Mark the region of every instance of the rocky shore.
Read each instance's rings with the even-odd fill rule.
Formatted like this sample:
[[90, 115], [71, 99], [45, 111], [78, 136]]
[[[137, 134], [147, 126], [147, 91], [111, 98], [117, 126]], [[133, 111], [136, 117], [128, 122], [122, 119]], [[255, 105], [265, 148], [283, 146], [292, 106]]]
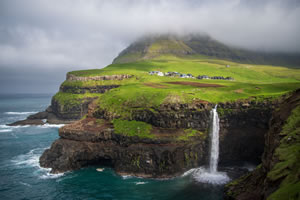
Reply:
[[[207, 102], [195, 102], [191, 104], [169, 104], [163, 105], [157, 110], [140, 110], [132, 114], [132, 120], [147, 122], [153, 126], [151, 133], [156, 136], [153, 138], [143, 138], [136, 136], [126, 136], [126, 134], [117, 134], [111, 122], [116, 116], [104, 110], [99, 109], [96, 104], [90, 104], [87, 118], [65, 126], [59, 129], [59, 134], [60, 138], [53, 143], [50, 149], [46, 150], [40, 159], [40, 166], [48, 168], [52, 168], [52, 173], [56, 173], [79, 169], [89, 165], [103, 165], [113, 167], [117, 173], [124, 175], [132, 175], [151, 178], [167, 178], [177, 176], [189, 169], [205, 165], [207, 164], [209, 141], [208, 133], [210, 126], [210, 110], [213, 105]], [[257, 163], [260, 160], [263, 149], [264, 134], [268, 129], [268, 123], [271, 111], [276, 103], [269, 101], [261, 102], [247, 101], [238, 102], [219, 105], [219, 109], [221, 122], [220, 143], [221, 164], [251, 162]], [[177, 139], [183, 135], [185, 130], [190, 128], [201, 131], [204, 135], [189, 137], [185, 140]], [[245, 150], [245, 145], [249, 147]]]

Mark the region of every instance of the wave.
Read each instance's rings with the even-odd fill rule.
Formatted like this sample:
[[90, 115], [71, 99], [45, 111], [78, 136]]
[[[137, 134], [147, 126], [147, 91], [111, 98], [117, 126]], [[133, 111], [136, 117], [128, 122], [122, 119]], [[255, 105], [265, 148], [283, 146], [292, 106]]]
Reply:
[[33, 186], [27, 183], [23, 182], [20, 181], [19, 183], [23, 185], [28, 187], [32, 187]]
[[5, 114], [10, 115], [26, 115], [38, 113], [36, 111], [32, 111], [30, 112], [5, 112]]
[[149, 182], [135, 182], [136, 185], [140, 185], [148, 183]]
[[20, 126], [22, 125], [12, 126], [4, 125], [0, 125], [0, 128], [7, 129], [11, 129], [22, 128], [26, 128], [31, 126], [29, 125], [24, 125]]
[[20, 155], [18, 156], [14, 159], [12, 161], [15, 165], [21, 168], [35, 167], [39, 168], [39, 158], [41, 154], [41, 152], [45, 149], [43, 148], [38, 148], [34, 149], [25, 154]]
[[10, 161], [18, 168], [34, 168], [35, 170], [34, 174], [38, 176], [42, 179], [49, 179], [56, 178], [60, 177], [64, 175], [64, 173], [54, 174], [50, 174], [51, 168], [42, 168], [39, 163], [39, 159], [43, 151], [49, 147], [46, 148], [39, 148], [33, 149], [27, 153], [25, 154], [20, 155], [16, 157], [12, 160]]
[[32, 127], [47, 128], [59, 128], [64, 126], [66, 124], [51, 124], [45, 123], [47, 124], [39, 125], [21, 125], [23, 126], [19, 125], [15, 126], [1, 125], [0, 126], [1, 129], [12, 129], [23, 128]]
[[0, 129], [0, 133], [5, 132], [11, 132], [13, 130], [11, 129], [2, 129], [1, 131]]
[[41, 125], [37, 125], [37, 127], [44, 128], [59, 128], [65, 126], [65, 124], [49, 124], [48, 123]]
[[127, 179], [136, 178], [134, 176], [128, 175], [122, 175], [122, 177], [121, 175], [122, 179], [126, 180]]

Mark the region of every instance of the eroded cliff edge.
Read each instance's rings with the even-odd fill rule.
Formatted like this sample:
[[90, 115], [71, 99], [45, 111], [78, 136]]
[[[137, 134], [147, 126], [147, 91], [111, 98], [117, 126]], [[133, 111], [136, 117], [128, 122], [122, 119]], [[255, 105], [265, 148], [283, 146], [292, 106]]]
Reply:
[[[117, 173], [122, 174], [156, 178], [174, 177], [181, 174], [186, 170], [207, 164], [209, 142], [210, 112], [214, 104], [203, 101], [196, 101], [189, 104], [163, 104], [157, 109], [135, 109], [125, 123], [135, 122], [148, 124], [152, 127], [148, 135], [129, 135], [129, 127], [120, 132], [115, 122], [119, 120], [119, 116], [104, 109], [96, 103], [90, 104], [88, 115], [84, 119], [61, 128], [59, 132], [60, 138], [53, 143], [50, 149], [46, 150], [39, 160], [42, 167], [52, 168], [52, 172], [55, 173], [78, 169], [90, 165], [107, 165], [115, 169]], [[257, 163], [263, 151], [264, 134], [268, 129], [270, 114], [276, 103], [270, 100], [260, 101], [247, 99], [229, 103], [219, 104], [219, 108], [221, 124], [220, 143], [221, 164], [250, 162]], [[245, 152], [245, 145], [250, 146]]]
[[284, 100], [276, 110], [272, 113], [272, 117], [270, 121], [270, 129], [265, 135], [265, 140], [264, 151], [260, 165], [252, 172], [232, 182], [226, 186], [226, 198], [229, 199], [250, 200], [255, 199], [300, 199], [300, 115], [300, 90], [298, 89]]
[[[66, 81], [62, 83], [59, 89], [59, 92], [52, 97], [51, 101], [51, 105], [44, 111], [31, 115], [24, 120], [18, 121], [8, 125], [14, 126], [23, 125], [40, 125], [48, 123], [51, 124], [69, 124], [76, 121], [81, 119], [88, 111], [88, 105], [102, 94], [112, 89], [120, 87], [120, 85], [114, 83], [106, 85], [101, 84], [101, 81], [116, 81], [116, 82], [131, 78], [134, 76], [126, 74], [116, 75], [105, 75], [99, 76], [83, 77], [75, 76], [67, 72]], [[88, 82], [90, 81], [96, 81], [100, 82], [100, 85], [87, 85], [83, 86], [81, 82]]]

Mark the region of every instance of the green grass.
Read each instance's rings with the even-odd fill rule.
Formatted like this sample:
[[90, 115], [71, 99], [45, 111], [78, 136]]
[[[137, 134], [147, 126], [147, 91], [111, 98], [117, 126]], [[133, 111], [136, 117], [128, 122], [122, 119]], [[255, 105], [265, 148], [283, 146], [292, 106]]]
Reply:
[[76, 106], [82, 103], [88, 98], [93, 98], [98, 97], [101, 95], [99, 94], [93, 93], [77, 94], [67, 93], [59, 92], [55, 94], [53, 98], [62, 106], [63, 106], [66, 108], [70, 108], [74, 106]]
[[[260, 99], [267, 97], [276, 97], [293, 90], [300, 88], [300, 69], [293, 69], [275, 66], [241, 64], [223, 60], [209, 59], [197, 56], [191, 56], [188, 58], [181, 58], [169, 55], [163, 55], [152, 60], [142, 61], [132, 63], [116, 64], [112, 64], [102, 69], [85, 70], [68, 72], [77, 76], [91, 76], [104, 75], [127, 74], [135, 75], [131, 79], [117, 80], [93, 81], [65, 81], [62, 85], [76, 87], [91, 87], [97, 85], [121, 85], [121, 87], [112, 90], [100, 96], [100, 107], [125, 117], [130, 116], [131, 109], [158, 108], [162, 103], [175, 102], [188, 103], [197, 99], [204, 100], [215, 103], [221, 102], [234, 101], [238, 99], [245, 99], [251, 97], [256, 97]], [[170, 77], [161, 77], [154, 75], [149, 75], [148, 71], [157, 70], [165, 72], [172, 71], [176, 71], [182, 73], [190, 73], [195, 76], [200, 75], [233, 77], [236, 81], [214, 80], [208, 80], [186, 79]], [[218, 88], [198, 88], [193, 86], [168, 84], [166, 83], [172, 81], [190, 81], [200, 83], [204, 83], [219, 84], [225, 86]], [[145, 83], [158, 84], [165, 87], [155, 88], [145, 85]], [[225, 66], [229, 64], [229, 69]]]
[[206, 137], [206, 136], [203, 132], [193, 129], [187, 129], [184, 131], [184, 135], [179, 136], [177, 139], [178, 140], [183, 141], [187, 141], [191, 139], [191, 138], [197, 136], [201, 136], [204, 140]]
[[268, 178], [273, 181], [282, 180], [279, 188], [275, 192], [270, 195], [268, 199], [272, 200], [287, 199], [295, 199], [299, 198], [300, 194], [300, 141], [300, 105], [292, 111], [292, 113], [284, 126], [280, 135], [284, 136], [280, 142], [280, 146], [275, 150], [275, 154], [279, 160], [276, 164], [270, 171], [267, 175]]
[[141, 138], [154, 138], [154, 135], [150, 133], [152, 127], [151, 125], [144, 122], [134, 121], [136, 120], [130, 121], [119, 119], [115, 119], [112, 121], [114, 126], [114, 130], [116, 134], [121, 134], [127, 136], [137, 136]]

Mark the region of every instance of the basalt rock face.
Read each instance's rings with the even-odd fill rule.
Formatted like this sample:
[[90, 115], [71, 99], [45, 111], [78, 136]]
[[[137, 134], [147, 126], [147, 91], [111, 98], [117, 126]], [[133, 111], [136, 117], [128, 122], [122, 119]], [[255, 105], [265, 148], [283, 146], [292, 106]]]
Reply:
[[[204, 138], [196, 136], [186, 141], [179, 141], [174, 138], [175, 132], [180, 129], [184, 130], [190, 128], [198, 130], [203, 132], [207, 135], [209, 131], [211, 121], [210, 116], [210, 111], [214, 105], [207, 102], [192, 103], [194, 104], [166, 104], [155, 110], [151, 109], [143, 110], [138, 109], [132, 112], [131, 120], [143, 121], [152, 125], [159, 132], [164, 132], [166, 136], [161, 136], [154, 139], [125, 136], [125, 135], [115, 133], [113, 125], [109, 123], [113, 118], [119, 117], [104, 110], [98, 109], [97, 104], [91, 105], [86, 119], [78, 121], [64, 127], [59, 130], [60, 139], [56, 140], [52, 145], [50, 149], [46, 150], [40, 159], [40, 163], [42, 167], [52, 168], [52, 172], [55, 173], [78, 169], [90, 165], [107, 165], [114, 168], [120, 174], [133, 175], [145, 177], [152, 177], [159, 178], [176, 176], [191, 168], [207, 164], [209, 144], [209, 137]], [[220, 117], [220, 124], [221, 128], [220, 137], [220, 164], [225, 165], [229, 163], [249, 161], [247, 162], [256, 162], [261, 156], [263, 151], [264, 133], [268, 128], [269, 115], [276, 104], [272, 101], [258, 102], [246, 100], [238, 102], [219, 105], [218, 110]], [[99, 118], [101, 122], [99, 125]]]
[[114, 168], [118, 174], [157, 178], [164, 178], [178, 175], [191, 168], [205, 164], [207, 152], [206, 151], [206, 141], [197, 137], [193, 138], [193, 142], [177, 141], [170, 139], [154, 139], [134, 137], [129, 137], [114, 133], [113, 127], [107, 122], [98, 125], [96, 118], [88, 118], [63, 127], [59, 131], [60, 139], [56, 140], [49, 149], [44, 152], [40, 159], [40, 165], [43, 167], [52, 168], [52, 172], [55, 173], [78, 169], [88, 165], [107, 165]]
[[[130, 120], [142, 121], [157, 127], [166, 128], [179, 128], [188, 129], [190, 128], [202, 131], [208, 131], [210, 120], [210, 111], [213, 105], [213, 104], [206, 102], [194, 102], [190, 104], [162, 104], [159, 108], [145, 109], [133, 108], [131, 111], [131, 116], [127, 119]], [[112, 120], [121, 117], [113, 113], [111, 113], [103, 109], [99, 109], [94, 113], [94, 117], [108, 120]]]
[[[247, 162], [254, 164], [259, 164], [264, 148], [264, 134], [269, 130], [269, 122], [272, 110], [277, 106], [278, 102], [266, 99], [265, 101], [243, 100], [231, 103], [220, 103], [218, 106], [218, 111], [220, 119], [220, 165], [230, 165], [234, 164], [241, 165]], [[209, 131], [211, 121], [210, 116], [210, 111], [214, 105], [207, 102], [196, 102], [189, 104], [162, 104], [159, 109], [133, 109], [130, 120], [143, 121], [157, 127], [168, 128], [179, 128], [188, 129], [190, 128], [202, 131], [208, 133]], [[94, 113], [94, 117], [110, 120], [120, 117], [100, 109]]]
[[95, 100], [97, 98], [87, 98], [77, 101], [81, 101], [78, 104], [70, 106], [68, 104], [68, 107], [62, 104], [54, 98], [52, 98], [51, 105], [44, 111], [28, 116], [27, 119], [15, 122], [9, 125], [13, 126], [24, 125], [42, 125], [46, 123], [55, 124], [68, 124], [80, 119], [81, 118], [88, 112], [88, 106], [91, 102]]
[[[15, 122], [9, 125], [13, 126], [24, 125], [42, 125], [46, 123], [55, 124], [68, 124], [80, 119], [88, 112], [88, 105], [98, 97], [92, 98], [89, 97], [77, 100], [76, 104], [70, 104], [66, 105], [59, 102], [54, 96], [51, 101], [51, 104], [46, 110], [29, 116], [27, 119]], [[99, 94], [104, 93], [112, 89], [119, 87], [121, 85], [102, 85], [88, 86], [90, 87], [84, 86], [80, 86], [66, 85], [62, 84], [59, 91], [60, 93], [74, 94], [97, 93]], [[78, 77], [71, 74], [67, 74], [67, 80], [71, 82], [74, 81], [106, 80], [121, 80], [133, 77], [130, 75], [112, 75], [88, 77]]]
[[91, 102], [97, 98], [86, 98], [82, 100], [80, 100], [80, 103], [73, 106], [70, 106], [66, 107], [66, 106], [61, 104], [54, 98], [53, 97], [51, 104], [52, 112], [54, 112], [58, 118], [65, 120], [78, 120], [84, 116], [88, 111], [88, 107]]
[[[246, 200], [250, 200], [255, 199], [259, 200], [268, 199], [299, 199], [300, 195], [300, 164], [300, 153], [299, 149], [300, 141], [299, 121], [300, 91], [299, 89], [292, 94], [284, 99], [272, 114], [269, 131], [265, 135], [264, 153], [261, 160], [261, 164], [252, 172], [230, 183], [226, 187], [226, 199], [235, 200], [233, 199]], [[295, 109], [298, 109], [298, 119], [294, 118], [294, 121], [298, 120], [298, 123], [291, 126], [287, 132], [283, 131], [288, 119], [292, 114]]]
[[88, 92], [89, 93], [104, 93], [112, 89], [120, 87], [120, 85], [100, 85], [89, 87], [82, 87], [66, 86], [62, 85], [61, 87], [60, 85], [60, 91], [62, 92], [76, 94], [83, 94]]
[[131, 78], [134, 76], [132, 75], [125, 74], [117, 75], [110, 75], [96, 76], [84, 77], [80, 76], [76, 76], [72, 74], [68, 73], [66, 79], [68, 81], [88, 81], [92, 80], [93, 81], [110, 80], [121, 80]]
[[227, 103], [223, 104], [222, 102], [218, 107], [218, 111], [220, 119], [220, 156], [219, 165], [241, 165], [247, 162], [254, 164], [259, 164], [264, 148], [264, 134], [268, 131], [269, 127], [269, 121], [271, 117], [272, 110], [275, 108], [278, 103], [273, 101], [256, 102], [256, 101], [246, 100], [248, 101], [239, 101], [231, 104]]

